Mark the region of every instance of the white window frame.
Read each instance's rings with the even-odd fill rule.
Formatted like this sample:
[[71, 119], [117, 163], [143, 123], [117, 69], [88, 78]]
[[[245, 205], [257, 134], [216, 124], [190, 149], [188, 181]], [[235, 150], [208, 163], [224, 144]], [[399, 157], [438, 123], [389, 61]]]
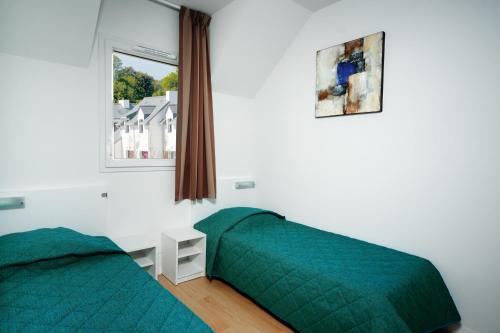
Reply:
[[99, 34], [98, 41], [99, 73], [99, 108], [100, 115], [99, 119], [100, 123], [100, 168], [101, 172], [153, 171], [171, 170], [175, 170], [175, 159], [113, 159], [114, 142], [113, 123], [113, 67], [112, 58], [113, 52], [118, 52], [140, 57], [149, 60], [157, 61], [171, 65], [177, 66], [179, 61], [147, 53], [139, 52], [138, 47], [147, 48], [171, 54], [177, 57], [177, 55], [171, 53], [151, 46], [146, 46], [142, 43], [138, 43], [121, 39], [105, 34]]

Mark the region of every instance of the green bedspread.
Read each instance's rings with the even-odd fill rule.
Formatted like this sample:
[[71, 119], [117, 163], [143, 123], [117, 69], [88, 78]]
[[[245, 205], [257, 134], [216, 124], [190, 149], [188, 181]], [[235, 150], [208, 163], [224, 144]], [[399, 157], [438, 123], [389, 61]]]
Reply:
[[285, 220], [281, 215], [252, 208], [233, 208], [220, 211], [195, 225], [195, 228], [207, 234], [207, 276], [223, 279], [249, 296], [273, 314], [300, 332], [322, 333], [345, 333], [378, 332], [382, 333], [429, 332], [460, 321], [460, 316], [445, 284], [436, 268], [427, 260], [387, 248], [312, 228]]
[[57, 228], [12, 234], [0, 237], [0, 332], [168, 332], [172, 333], [211, 332], [210, 328], [138, 266], [131, 258], [107, 238], [86, 236], [66, 228]]

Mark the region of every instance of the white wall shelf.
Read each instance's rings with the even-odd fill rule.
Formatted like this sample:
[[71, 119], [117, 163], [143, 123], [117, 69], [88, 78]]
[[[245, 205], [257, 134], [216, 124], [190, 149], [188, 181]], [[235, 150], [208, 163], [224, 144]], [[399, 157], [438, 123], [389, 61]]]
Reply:
[[155, 279], [157, 279], [159, 272], [158, 257], [159, 253], [158, 238], [156, 234], [144, 234], [140, 235], [136, 235], [118, 238], [113, 238], [113, 241], [133, 258], [136, 263]]
[[175, 285], [198, 277], [205, 276], [205, 267], [206, 259], [205, 255], [206, 249], [206, 235], [192, 228], [184, 228], [180, 229], [172, 229], [163, 232], [161, 237], [162, 245], [162, 274], [170, 280]]

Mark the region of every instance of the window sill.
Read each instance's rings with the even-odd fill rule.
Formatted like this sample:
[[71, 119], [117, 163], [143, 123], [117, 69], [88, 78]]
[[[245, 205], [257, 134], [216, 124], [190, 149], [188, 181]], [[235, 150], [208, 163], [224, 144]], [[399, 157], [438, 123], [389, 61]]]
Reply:
[[111, 173], [134, 172], [154, 172], [171, 171], [175, 171], [175, 161], [163, 161], [141, 160], [136, 161], [129, 160], [125, 161], [107, 161], [101, 164], [100, 169], [100, 173]]
[[100, 170], [101, 173], [113, 173], [134, 172], [170, 172], [175, 171], [175, 166], [168, 166], [166, 167], [101, 167]]

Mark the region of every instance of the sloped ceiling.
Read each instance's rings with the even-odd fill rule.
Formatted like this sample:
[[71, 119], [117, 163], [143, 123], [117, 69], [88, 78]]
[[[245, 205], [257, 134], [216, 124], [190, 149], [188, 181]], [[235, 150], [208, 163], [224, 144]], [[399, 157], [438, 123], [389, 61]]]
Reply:
[[310, 15], [310, 11], [290, 0], [235, 0], [214, 14], [211, 25], [211, 46], [212, 82], [214, 91], [244, 97], [254, 97], [279, 60], [286, 49]]
[[[180, 5], [202, 11], [209, 14], [213, 14], [227, 5], [234, 0], [171, 0], [171, 2]], [[316, 11], [341, 0], [290, 0], [297, 3], [303, 7], [311, 11]]]
[[291, 0], [293, 1], [308, 9], [312, 11], [316, 11], [321, 9], [334, 3], [339, 1], [341, 0]]
[[203, 0], [172, 0], [171, 2], [176, 4], [201, 11], [209, 14], [213, 14], [231, 2], [233, 0], [209, 0], [211, 1]]
[[0, 0], [0, 52], [77, 66], [84, 67], [88, 65], [92, 48], [98, 19], [101, 0]]

